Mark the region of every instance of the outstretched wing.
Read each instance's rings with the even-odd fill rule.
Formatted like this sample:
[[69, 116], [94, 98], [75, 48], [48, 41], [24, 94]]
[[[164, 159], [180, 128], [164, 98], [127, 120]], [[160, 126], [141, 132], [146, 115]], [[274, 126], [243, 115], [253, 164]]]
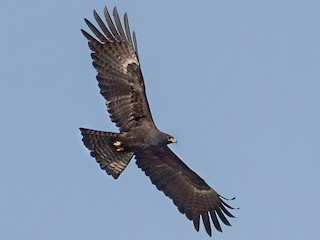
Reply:
[[106, 100], [106, 104], [112, 121], [120, 128], [120, 131], [127, 131], [141, 121], [145, 121], [154, 126], [145, 92], [145, 87], [138, 56], [135, 33], [133, 31], [133, 42], [131, 36], [127, 14], [124, 15], [124, 23], [125, 31], [124, 31], [116, 8], [113, 9], [114, 23], [106, 7], [104, 13], [108, 28], [94, 10], [94, 17], [102, 31], [100, 31], [89, 21], [85, 19], [86, 23], [97, 38], [93, 37], [85, 31], [81, 30], [84, 35], [88, 40], [89, 47], [92, 51], [93, 66], [98, 72], [97, 76], [98, 84], [100, 88], [100, 92]]
[[155, 153], [151, 151], [148, 151], [136, 154], [137, 162], [138, 167], [142, 169], [156, 187], [171, 199], [178, 208], [181, 213], [185, 214], [188, 219], [193, 221], [195, 229], [199, 232], [200, 215], [207, 232], [211, 237], [211, 230], [210, 217], [217, 231], [222, 231], [218, 218], [225, 224], [230, 226], [230, 224], [226, 217], [227, 216], [233, 218], [235, 217], [226, 209], [228, 208], [233, 209], [223, 199], [220, 195], [216, 192], [200, 177], [187, 166], [166, 146]]

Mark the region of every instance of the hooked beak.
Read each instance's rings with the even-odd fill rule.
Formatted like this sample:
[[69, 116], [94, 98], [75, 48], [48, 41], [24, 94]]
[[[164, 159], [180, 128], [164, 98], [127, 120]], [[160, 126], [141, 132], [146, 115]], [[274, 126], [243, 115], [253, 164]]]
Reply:
[[170, 139], [169, 137], [169, 142], [173, 143], [177, 143], [177, 142], [176, 138], [172, 137]]

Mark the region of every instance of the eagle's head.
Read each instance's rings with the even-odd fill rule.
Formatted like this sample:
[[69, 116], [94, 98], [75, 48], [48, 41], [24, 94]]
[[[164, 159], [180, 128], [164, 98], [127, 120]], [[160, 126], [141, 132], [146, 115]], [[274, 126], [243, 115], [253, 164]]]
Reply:
[[167, 135], [167, 144], [173, 143], [177, 143], [177, 142], [176, 138], [172, 137], [171, 135]]

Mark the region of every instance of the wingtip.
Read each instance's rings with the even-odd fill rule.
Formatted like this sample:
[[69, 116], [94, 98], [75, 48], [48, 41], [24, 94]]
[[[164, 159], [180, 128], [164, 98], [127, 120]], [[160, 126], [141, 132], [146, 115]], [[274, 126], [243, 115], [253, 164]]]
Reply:
[[91, 35], [84, 30], [82, 29], [80, 29], [82, 34], [86, 37], [84, 38], [88, 38], [86, 39], [89, 40], [91, 39]]
[[106, 5], [103, 10], [105, 14], [108, 14], [109, 16], [109, 11]]
[[[195, 219], [193, 219], [193, 224], [197, 232], [199, 232], [200, 226], [200, 216], [199, 216]], [[182, 213], [184, 212], [179, 211]]]
[[80, 30], [82, 33], [83, 34], [87, 33], [86, 32], [84, 29], [80, 29]]
[[113, 9], [113, 14], [115, 14], [119, 11], [117, 11], [117, 7], [115, 5]]
[[98, 14], [96, 11], [97, 10], [93, 10], [93, 14], [95, 18], [100, 16]]
[[237, 199], [235, 198], [237, 197], [230, 198], [226, 198], [220, 195], [218, 196], [225, 200], [230, 201]]
[[89, 26], [91, 25], [91, 22], [86, 18], [84, 18], [85, 23]]
[[220, 197], [223, 204], [230, 209], [234, 209], [237, 210], [241, 208], [237, 207], [239, 208], [231, 207], [230, 205], [223, 201], [223, 200], [230, 201], [237, 199], [235, 198], [237, 197], [230, 198], [226, 198], [220, 195], [218, 196]]

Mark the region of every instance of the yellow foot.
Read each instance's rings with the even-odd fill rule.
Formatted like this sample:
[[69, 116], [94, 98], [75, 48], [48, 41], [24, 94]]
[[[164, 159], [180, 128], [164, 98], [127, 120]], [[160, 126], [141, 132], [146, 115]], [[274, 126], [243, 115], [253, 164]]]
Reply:
[[117, 152], [119, 152], [124, 151], [124, 147], [122, 146], [122, 142], [117, 140], [117, 142], [116, 140], [113, 144], [115, 147]]
[[124, 148], [122, 147], [117, 147], [116, 150], [118, 152], [124, 151]]
[[117, 141], [112, 144], [116, 147], [121, 147], [122, 143], [119, 141]]

